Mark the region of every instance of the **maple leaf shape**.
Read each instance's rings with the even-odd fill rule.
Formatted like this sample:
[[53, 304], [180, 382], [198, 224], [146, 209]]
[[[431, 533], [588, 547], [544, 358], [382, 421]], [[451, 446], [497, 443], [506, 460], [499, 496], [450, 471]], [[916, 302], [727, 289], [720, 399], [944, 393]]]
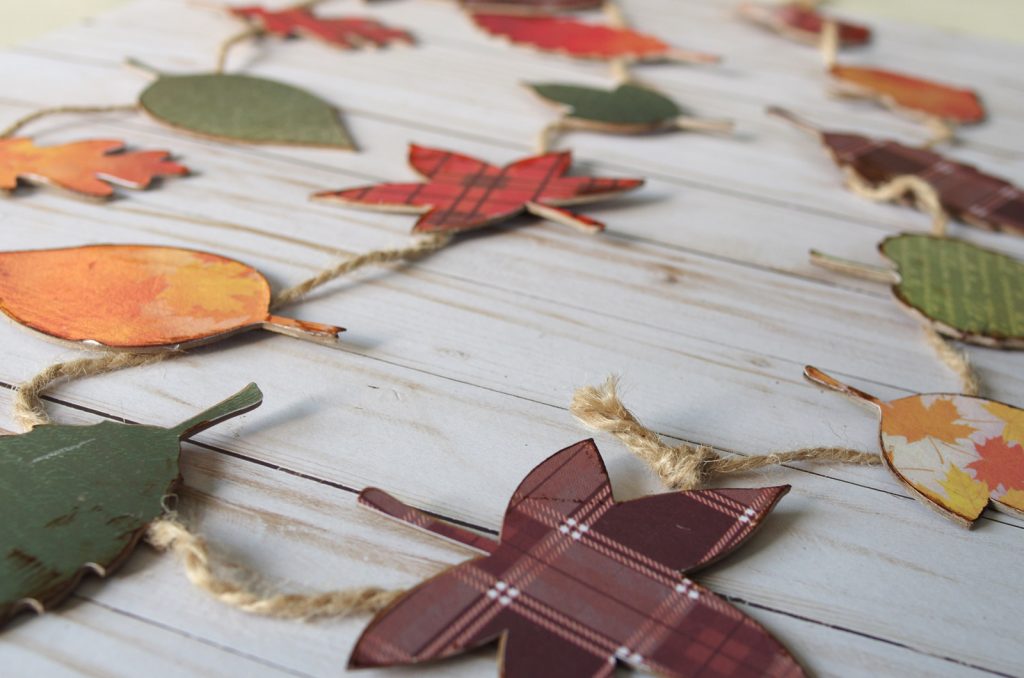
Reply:
[[981, 458], [966, 465], [975, 472], [977, 478], [993, 489], [1001, 486], [1006, 490], [1016, 489], [1024, 491], [1024, 447], [1018, 444], [1010, 444], [1000, 436], [987, 439], [983, 444], [975, 444], [975, 448]]
[[967, 437], [977, 429], [967, 424], [957, 423], [960, 419], [960, 412], [950, 398], [938, 397], [926, 408], [921, 396], [911, 396], [906, 398], [880, 404], [882, 411], [882, 432], [889, 436], [904, 436], [908, 443], [913, 443], [930, 437], [953, 444], [959, 439]]
[[1014, 510], [1024, 514], [1024, 490], [1013, 489], [1007, 492], [994, 501], [1009, 507]]
[[507, 219], [527, 211], [535, 215], [591, 231], [603, 230], [604, 224], [561, 207], [604, 199], [640, 187], [644, 180], [565, 176], [572, 163], [571, 152], [556, 152], [525, 158], [503, 167], [497, 167], [468, 156], [415, 145], [410, 146], [409, 162], [415, 170], [427, 179], [427, 183], [387, 183], [349, 189], [316, 193], [312, 198], [339, 202], [356, 207], [386, 211], [422, 213], [414, 228], [414, 232], [456, 232], [479, 228]]
[[1001, 420], [1005, 422], [1005, 426], [1002, 433], [1002, 437], [1009, 442], [1024, 442], [1024, 410], [996, 402], [988, 402], [984, 406], [988, 411]]
[[700, 63], [715, 63], [721, 59], [716, 55], [675, 48], [655, 37], [632, 30], [585, 23], [572, 19], [553, 16], [524, 16], [512, 14], [496, 14], [474, 13], [471, 17], [477, 26], [492, 34], [506, 38], [516, 44], [529, 45], [545, 51], [557, 52], [584, 59], [623, 59], [635, 61], [654, 61], [667, 60]]
[[769, 676], [795, 678], [804, 673], [785, 649], [752, 619], [679, 572], [700, 568], [728, 554], [748, 537], [789, 487], [668, 492], [618, 504], [614, 501], [606, 470], [593, 440], [584, 440], [554, 455], [530, 473], [511, 497], [498, 544], [456, 526], [437, 527], [438, 520], [403, 505], [379, 490], [365, 490], [359, 501], [387, 514], [474, 546], [490, 554], [457, 566], [416, 587], [378, 615], [361, 636], [350, 657], [350, 668], [403, 665], [456, 655], [499, 639], [503, 675], [509, 678], [559, 676], [611, 676], [618, 661], [666, 676]]
[[382, 47], [394, 42], [413, 43], [413, 37], [404, 30], [390, 28], [374, 20], [361, 18], [335, 18], [327, 19], [315, 16], [306, 8], [294, 8], [277, 11], [273, 11], [257, 6], [230, 8], [231, 13], [259, 26], [267, 33], [281, 37], [296, 37], [302, 35], [308, 35], [344, 49], [357, 49], [367, 45], [375, 47]]
[[[956, 466], [951, 466], [945, 479], [940, 483], [947, 493], [947, 498], [937, 503], [969, 521], [973, 521], [980, 515], [987, 505], [989, 500], [989, 488], [985, 482], [974, 479]], [[926, 496], [930, 494], [924, 491]]]
[[181, 165], [168, 160], [169, 153], [165, 151], [124, 152], [124, 143], [116, 140], [90, 140], [48, 147], [37, 147], [31, 138], [18, 137], [0, 140], [0, 189], [10, 191], [16, 189], [19, 179], [38, 184], [51, 184], [88, 197], [107, 198], [113, 194], [112, 184], [138, 189], [147, 188], [155, 177], [187, 174], [189, 170]]

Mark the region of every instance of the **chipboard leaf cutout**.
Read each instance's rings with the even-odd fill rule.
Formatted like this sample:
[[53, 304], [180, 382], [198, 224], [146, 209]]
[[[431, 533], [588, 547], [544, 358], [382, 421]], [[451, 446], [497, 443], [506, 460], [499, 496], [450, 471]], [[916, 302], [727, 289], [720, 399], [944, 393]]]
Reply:
[[999, 510], [1024, 518], [1024, 410], [978, 397], [948, 394], [920, 394], [886, 402], [843, 383], [813, 367], [807, 366], [804, 373], [811, 381], [846, 394], [875, 407], [880, 413], [880, 443], [884, 462], [893, 473], [919, 500], [964, 527], [971, 527], [990, 502]]
[[352, 150], [355, 146], [340, 120], [338, 110], [325, 101], [301, 89], [273, 80], [238, 74], [208, 73], [204, 74], [176, 75], [158, 74], [157, 80], [144, 90], [139, 99], [140, 107], [161, 123], [204, 137], [235, 142], [330, 148]]
[[604, 224], [565, 208], [614, 196], [641, 187], [644, 180], [566, 175], [572, 163], [571, 152], [553, 152], [522, 159], [503, 167], [494, 166], [469, 156], [411, 144], [409, 154], [410, 165], [427, 180], [423, 183], [386, 183], [314, 194], [312, 198], [370, 210], [421, 214], [412, 231], [423, 233], [460, 232], [480, 228], [506, 220], [526, 212], [593, 233], [604, 229]]
[[20, 181], [57, 187], [89, 198], [106, 199], [114, 195], [112, 184], [134, 189], [146, 189], [155, 178], [189, 174], [187, 168], [170, 160], [167, 151], [125, 151], [123, 142], [116, 140], [90, 140], [45, 147], [36, 146], [32, 139], [25, 137], [0, 139], [0, 190], [15, 191]]
[[[820, 44], [826, 23], [829, 19], [815, 9], [798, 2], [786, 2], [781, 4], [757, 2], [743, 2], [738, 9], [740, 16], [754, 23], [772, 30], [792, 40], [815, 46]], [[853, 23], [837, 21], [839, 45], [846, 47], [863, 46], [871, 41], [871, 31], [867, 27]]]
[[525, 16], [514, 14], [495, 14], [473, 13], [472, 18], [476, 25], [491, 34], [505, 38], [514, 44], [531, 46], [544, 51], [554, 52], [581, 59], [640, 61], [675, 61], [697, 63], [717, 63], [721, 58], [711, 54], [675, 48], [655, 37], [632, 30], [582, 22], [569, 18], [554, 16]]
[[456, 0], [461, 7], [471, 12], [478, 13], [506, 13], [536, 15], [548, 15], [560, 12], [600, 9], [606, 0]]
[[818, 138], [840, 168], [850, 169], [866, 182], [874, 186], [885, 184], [900, 176], [913, 175], [926, 181], [936, 190], [944, 210], [953, 217], [970, 225], [989, 230], [1024, 235], [1024, 194], [1021, 189], [1005, 180], [982, 172], [973, 166], [957, 162], [925, 148], [910, 147], [894, 141], [868, 137], [858, 134], [820, 130], [804, 120], [781, 108], [769, 107], [768, 112], [789, 121]]
[[971, 124], [982, 122], [987, 115], [978, 95], [972, 90], [955, 87], [883, 69], [837, 65], [830, 66], [829, 74], [838, 81], [838, 92], [845, 96], [872, 99], [893, 110], [911, 114], [916, 117], [935, 118], [948, 123]]
[[105, 577], [126, 560], [150, 522], [164, 514], [166, 497], [174, 492], [180, 480], [179, 466], [180, 442], [210, 427], [260, 406], [263, 395], [254, 383], [227, 400], [172, 428], [124, 424], [108, 421], [89, 426], [39, 425], [27, 434], [0, 436], [0, 569], [0, 627], [21, 610], [44, 611], [68, 596], [88, 571]]
[[178, 350], [212, 342], [244, 331], [262, 329], [327, 344], [335, 344], [340, 328], [270, 315], [268, 310], [271, 299], [269, 283], [257, 270], [229, 258], [188, 249], [138, 245], [98, 245], [64, 249], [0, 252], [0, 311], [29, 328], [59, 340], [92, 347], [138, 351]]
[[267, 34], [285, 38], [308, 36], [339, 48], [350, 50], [367, 47], [378, 48], [394, 43], [412, 44], [412, 35], [403, 30], [391, 28], [372, 19], [357, 17], [322, 17], [314, 15], [309, 8], [300, 6], [274, 11], [258, 6], [227, 7], [233, 15], [245, 20]]
[[790, 654], [761, 625], [686, 576], [738, 549], [790, 487], [670, 492], [619, 503], [614, 500], [605, 465], [592, 439], [561, 450], [529, 473], [508, 504], [499, 542], [446, 523], [402, 503], [378, 489], [365, 489], [358, 500], [367, 507], [487, 554], [454, 567], [417, 586], [379, 613], [364, 631], [351, 654], [349, 668], [409, 665], [457, 655], [498, 641], [502, 674], [509, 678], [568, 678], [612, 675], [618, 663], [666, 676], [711, 676], [795, 678], [805, 675]]

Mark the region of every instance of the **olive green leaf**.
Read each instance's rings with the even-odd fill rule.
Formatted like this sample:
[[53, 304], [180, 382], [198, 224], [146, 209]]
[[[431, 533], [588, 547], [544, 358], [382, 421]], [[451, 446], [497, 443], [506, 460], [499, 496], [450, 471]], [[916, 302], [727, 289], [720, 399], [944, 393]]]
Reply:
[[326, 147], [352, 149], [353, 142], [339, 119], [337, 110], [327, 102], [305, 91], [284, 83], [252, 76], [228, 74], [162, 75], [140, 95], [140, 106], [160, 122], [203, 136], [249, 143]]
[[898, 299], [938, 324], [938, 328], [947, 334], [985, 345], [1024, 345], [1024, 263], [1001, 253], [976, 246], [962, 240], [919, 234], [904, 234], [888, 238], [880, 244], [881, 253], [896, 265], [901, 280], [892, 288]]
[[251, 410], [261, 404], [262, 392], [252, 383], [236, 395], [173, 428], [122, 424], [109, 421], [90, 426], [42, 425], [23, 435], [0, 436], [0, 626], [21, 609], [41, 609], [56, 603], [73, 590], [87, 570], [104, 576], [126, 559], [149, 523], [164, 513], [164, 498], [178, 485], [180, 442], [222, 421]]
[[528, 84], [530, 88], [539, 96], [553, 103], [569, 107], [568, 118], [588, 122], [600, 127], [652, 130], [669, 126], [683, 113], [680, 107], [670, 99], [655, 91], [631, 84], [622, 84], [613, 90], [607, 90], [563, 84]]

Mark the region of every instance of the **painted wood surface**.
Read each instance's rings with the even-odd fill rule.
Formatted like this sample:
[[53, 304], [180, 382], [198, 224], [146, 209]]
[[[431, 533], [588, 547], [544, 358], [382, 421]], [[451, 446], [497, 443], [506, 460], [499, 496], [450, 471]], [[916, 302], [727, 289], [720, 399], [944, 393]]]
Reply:
[[[517, 480], [554, 451], [585, 436], [566, 410], [573, 389], [619, 371], [637, 414], [662, 433], [745, 454], [823, 443], [877, 449], [877, 424], [855, 405], [804, 382], [801, 366], [811, 362], [886, 399], [956, 386], [921, 339], [918, 322], [893, 303], [886, 287], [818, 270], [807, 261], [811, 247], [860, 261], [877, 261], [877, 243], [888, 234], [928, 228], [926, 217], [898, 207], [868, 203], [838, 187], [839, 175], [800, 133], [762, 115], [766, 104], [783, 104], [831, 127], [920, 142], [920, 127], [871, 106], [829, 100], [820, 63], [802, 47], [730, 18], [728, 2], [624, 2], [634, 26], [727, 58], [715, 69], [655, 64], [635, 69], [644, 80], [704, 114], [738, 120], [735, 140], [684, 134], [641, 138], [572, 133], [563, 140], [588, 174], [649, 177], [645, 190], [593, 209], [609, 230], [591, 239], [547, 223], [474, 237], [410, 266], [361, 274], [315, 293], [295, 314], [344, 320], [350, 331], [340, 350], [253, 334], [155, 366], [75, 383], [55, 391], [57, 421], [79, 423], [96, 411], [169, 426], [205, 405], [228, 385], [258, 380], [267, 400], [256, 414], [199, 436], [202, 446], [185, 445], [183, 508], [232, 557], [299, 591], [359, 584], [409, 587], [472, 554], [427, 537], [419, 538], [355, 507], [355, 491], [374, 484], [421, 508], [495, 531]], [[481, 33], [447, 4], [408, 1], [367, 6], [365, 13], [392, 25], [416, 26], [417, 48], [343, 54], [312, 41], [236, 47], [230, 67], [302, 87], [344, 110], [361, 154], [316, 149], [232, 146], [186, 136], [131, 114], [52, 119], [27, 130], [43, 144], [114, 135], [139, 148], [173, 147], [197, 176], [104, 205], [86, 204], [47, 190], [0, 203], [0, 230], [6, 251], [116, 241], [211, 250], [256, 266], [279, 290], [334, 262], [337, 254], [406, 242], [409, 216], [354, 212], [306, 200], [323, 188], [415, 179], [404, 163], [410, 140], [504, 163], [525, 156], [551, 109], [521, 92], [521, 80], [610, 87], [606, 66], [506, 47]], [[774, 469], [728, 482], [734, 486], [793, 484], [787, 500], [740, 553], [703, 573], [700, 581], [762, 623], [813, 675], [1012, 675], [1024, 661], [1022, 632], [1011, 621], [1024, 590], [1017, 574], [1024, 520], [987, 511], [971, 533], [925, 510], [882, 468]], [[84, 586], [59, 614], [11, 626], [0, 638], [0, 662], [33, 671], [130, 675], [160, 664], [168, 675], [337, 675], [366, 620], [301, 625], [251, 618], [224, 608], [191, 588], [172, 559], [140, 549], [116, 579]], [[62, 31], [0, 56], [6, 87], [0, 114], [11, 120], [41, 105], [131, 102], [148, 82], [120, 66], [126, 54], [183, 73], [210, 69], [219, 40], [238, 28], [236, 19], [173, 0], [142, 0], [86, 25]], [[992, 119], [962, 132], [965, 142], [948, 153], [1018, 183], [1024, 180], [1024, 87], [1017, 68], [1024, 49], [928, 31], [874, 21], [878, 42], [857, 63], [894, 63], [978, 86]], [[5, 354], [0, 381], [11, 385], [75, 351], [47, 344], [6, 323], [0, 325]], [[992, 399], [1024, 405], [1024, 355], [970, 348]], [[598, 440], [621, 499], [661, 490], [644, 466], [611, 440]], [[956, 236], [1022, 257], [1022, 239], [954, 226]], [[436, 675], [494, 675], [494, 656], [484, 654], [435, 668]]]

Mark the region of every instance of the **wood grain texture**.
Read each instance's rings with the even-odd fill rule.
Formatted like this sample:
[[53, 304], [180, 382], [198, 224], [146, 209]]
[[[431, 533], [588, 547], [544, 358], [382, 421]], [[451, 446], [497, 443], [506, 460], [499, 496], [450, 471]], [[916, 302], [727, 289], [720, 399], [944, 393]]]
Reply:
[[[639, 416], [663, 433], [745, 454], [827, 443], [875, 449], [878, 426], [855, 406], [803, 382], [801, 368], [810, 361], [887, 399], [954, 386], [886, 287], [845, 279], [809, 265], [808, 248], [873, 262], [883, 236], [927, 227], [924, 217], [898, 207], [870, 204], [840, 189], [815, 145], [763, 115], [765, 104], [782, 103], [835, 127], [914, 141], [918, 126], [873, 108], [828, 100], [820, 64], [803, 49], [728, 17], [726, 2], [626, 2], [635, 26], [729, 58], [716, 70], [664, 65], [639, 67], [643, 80], [706, 114], [738, 120], [738, 138], [567, 136], [586, 173], [650, 177], [644, 191], [594, 211], [609, 230], [591, 239], [546, 224], [468, 239], [414, 265], [337, 282], [302, 304], [302, 317], [343, 318], [351, 330], [343, 352], [253, 334], [168, 363], [63, 386], [55, 395], [77, 407], [170, 424], [205, 404], [220, 385], [258, 379], [268, 398], [259, 416], [200, 436], [207, 450], [186, 449], [184, 506], [190, 506], [200, 527], [237, 559], [300, 591], [362, 583], [407, 588], [469, 554], [365, 516], [347, 488], [381, 485], [418, 507], [495, 531], [514, 483], [551, 452], [583, 437], [566, 410], [572, 388], [620, 372]], [[208, 249], [253, 264], [280, 289], [333, 262], [338, 254], [405, 242], [409, 216], [351, 212], [307, 201], [308, 194], [329, 187], [412, 179], [403, 162], [408, 141], [458, 150], [502, 164], [522, 156], [552, 111], [521, 91], [520, 81], [565, 82], [608, 88], [606, 68], [497, 44], [442, 3], [375, 3], [366, 12], [387, 24], [416, 26], [417, 49], [340, 55], [306, 42], [237, 48], [238, 67], [342, 101], [364, 152], [356, 155], [313, 149], [230, 146], [176, 134], [137, 115], [56, 118], [31, 130], [42, 143], [115, 135], [139, 147], [174, 147], [198, 175], [100, 208], [44, 193], [0, 205], [4, 249], [59, 247], [90, 242], [134, 242]], [[897, 481], [877, 468], [780, 469], [730, 481], [739, 486], [793, 484], [786, 502], [736, 558], [705, 571], [702, 582], [759, 621], [814, 675], [1012, 675], [1023, 661], [1021, 631], [992, 620], [1010, 618], [1024, 590], [1016, 573], [1023, 520], [987, 511], [971, 534], [919, 507]], [[252, 669], [256, 675], [337, 675], [364, 621], [303, 625], [244, 617], [201, 598], [170, 560], [141, 551], [118, 579], [84, 587], [80, 605], [7, 631], [0, 640], [0, 660], [31, 669], [86, 658], [78, 672], [124, 673], [181, 653], [167, 673], [235, 673]], [[0, 73], [9, 85], [0, 114], [11, 120], [41, 105], [132, 102], [146, 83], [119, 67], [125, 53], [184, 72], [208, 70], [220, 38], [238, 28], [235, 20], [173, 0], [143, 0], [82, 27], [68, 28], [0, 58]], [[1024, 85], [1017, 70], [1023, 49], [874, 21], [880, 42], [857, 62], [893, 63], [977, 85], [992, 113], [951, 154], [1019, 184], [1024, 178]], [[6, 354], [0, 381], [16, 384], [53, 360], [76, 355], [0, 323]], [[971, 348], [991, 398], [1024, 404], [1024, 356]], [[660, 490], [645, 467], [612, 442], [601, 442], [611, 477], [623, 500]], [[1021, 258], [1022, 239], [954, 227], [956, 235]], [[494, 657], [485, 654], [435, 668], [437, 675], [494, 675]], [[78, 652], [37, 642], [47, 632], [64, 635]], [[91, 648], [129, 647], [117, 662]], [[58, 421], [80, 421], [82, 413], [57, 407]]]

